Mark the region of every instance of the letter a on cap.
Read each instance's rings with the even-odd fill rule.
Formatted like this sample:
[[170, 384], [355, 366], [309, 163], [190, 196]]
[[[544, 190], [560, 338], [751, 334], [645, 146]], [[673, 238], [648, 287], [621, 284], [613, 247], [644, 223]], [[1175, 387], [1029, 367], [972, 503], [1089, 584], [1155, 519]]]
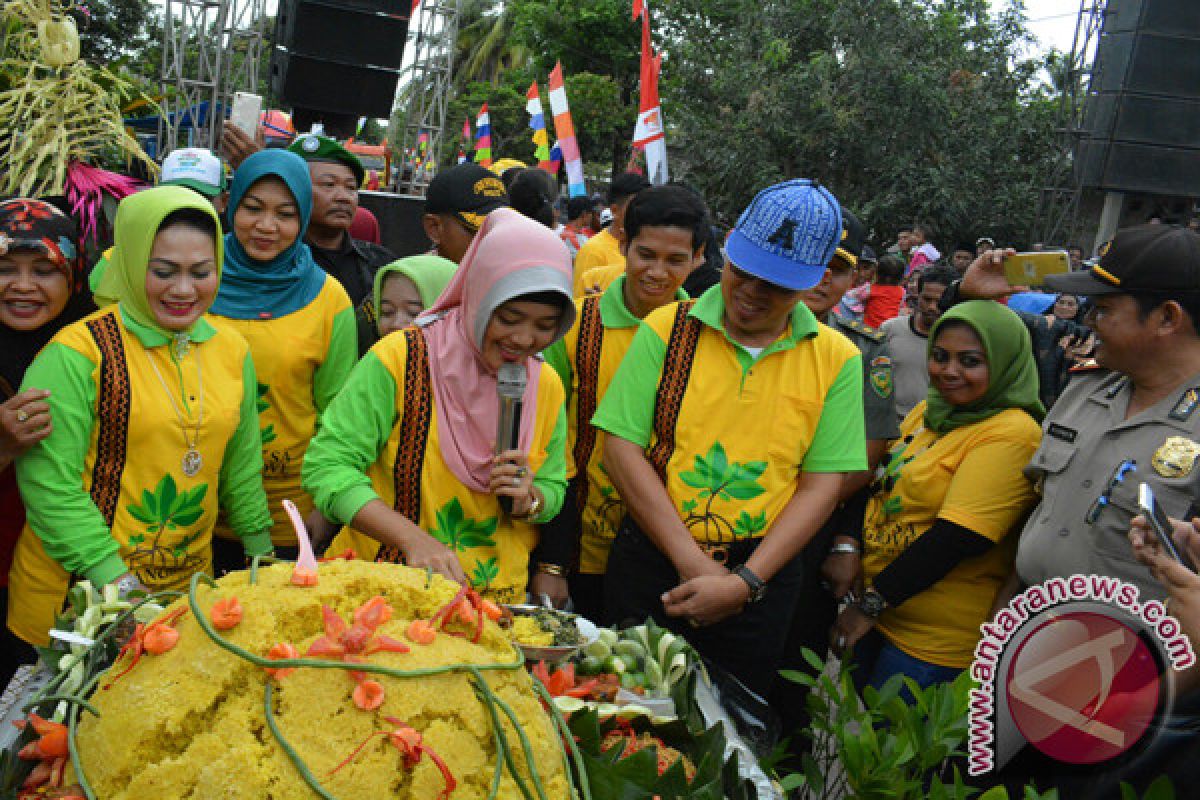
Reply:
[[777, 230], [767, 239], [770, 244], [777, 245], [787, 250], [791, 250], [793, 247], [794, 234], [796, 226], [796, 222], [791, 219], [784, 219]]

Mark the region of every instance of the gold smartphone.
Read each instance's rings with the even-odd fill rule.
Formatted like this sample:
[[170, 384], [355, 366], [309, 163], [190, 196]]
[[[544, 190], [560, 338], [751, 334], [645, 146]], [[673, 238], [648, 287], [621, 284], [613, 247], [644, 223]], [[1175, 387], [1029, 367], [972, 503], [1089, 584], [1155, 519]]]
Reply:
[[1006, 256], [1003, 261], [1007, 282], [1014, 286], [1043, 286], [1047, 276], [1067, 273], [1071, 269], [1067, 251], [1043, 251], [1041, 252], [1019, 252], [1011, 256]]

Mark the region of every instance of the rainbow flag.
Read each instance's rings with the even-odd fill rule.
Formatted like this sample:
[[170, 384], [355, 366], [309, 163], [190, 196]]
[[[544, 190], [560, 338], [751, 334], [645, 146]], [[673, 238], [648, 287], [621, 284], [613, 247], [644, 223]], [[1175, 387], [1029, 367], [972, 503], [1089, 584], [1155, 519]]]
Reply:
[[567, 173], [569, 196], [586, 196], [587, 192], [583, 174], [583, 164], [574, 129], [564, 85], [561, 62], [557, 62], [549, 77], [549, 96], [558, 146], [561, 150]]
[[527, 111], [530, 116], [529, 126], [533, 132], [531, 139], [535, 145], [535, 156], [539, 167], [553, 174], [556, 171], [551, 168], [549, 143], [546, 131], [543, 110], [536, 81], [533, 81], [527, 92]]
[[487, 104], [485, 101], [477, 115], [475, 137], [475, 152], [474, 161], [485, 167], [490, 167], [493, 163], [491, 147], [492, 146], [490, 120]]

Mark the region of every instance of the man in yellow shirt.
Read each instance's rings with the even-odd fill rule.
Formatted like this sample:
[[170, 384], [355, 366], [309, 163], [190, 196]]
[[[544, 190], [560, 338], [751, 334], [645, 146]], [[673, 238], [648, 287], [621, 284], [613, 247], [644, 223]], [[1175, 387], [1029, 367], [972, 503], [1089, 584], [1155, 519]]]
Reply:
[[703, 262], [709, 215], [698, 195], [678, 185], [668, 185], [644, 189], [630, 202], [625, 216], [627, 268], [604, 293], [577, 301], [576, 323], [564, 338], [546, 350], [545, 361], [558, 372], [567, 391], [569, 474], [575, 474], [562, 512], [543, 527], [532, 585], [535, 592], [545, 592], [556, 601], [567, 599], [567, 583], [563, 576], [570, 575], [570, 595], [577, 611], [592, 620], [608, 621], [603, 609], [604, 577], [609, 548], [626, 509], [601, 464], [604, 436], [590, 422], [639, 327], [640, 320], [662, 306], [689, 297], [680, 287], [698, 263]]
[[580, 248], [574, 262], [575, 278], [573, 290], [577, 297], [583, 294], [582, 277], [585, 272], [595, 267], [616, 264], [625, 265], [625, 258], [621, 249], [621, 242], [624, 235], [623, 225], [625, 212], [632, 197], [649, 185], [644, 177], [635, 173], [622, 173], [614, 179], [608, 193], [609, 208], [613, 217], [611, 224], [583, 244]]
[[687, 637], [700, 653], [763, 695], [774, 681], [801, 576], [800, 553], [833, 509], [846, 473], [866, 469], [861, 356], [846, 338], [819, 324], [800, 298], [823, 277], [843, 232], [841, 207], [830, 191], [807, 180], [793, 180], [763, 190], [743, 214], [727, 244], [723, 280], [693, 303], [670, 304], [646, 315], [592, 422], [606, 433], [603, 462], [628, 511], [612, 544], [605, 577], [605, 610], [617, 621], [650, 617]]

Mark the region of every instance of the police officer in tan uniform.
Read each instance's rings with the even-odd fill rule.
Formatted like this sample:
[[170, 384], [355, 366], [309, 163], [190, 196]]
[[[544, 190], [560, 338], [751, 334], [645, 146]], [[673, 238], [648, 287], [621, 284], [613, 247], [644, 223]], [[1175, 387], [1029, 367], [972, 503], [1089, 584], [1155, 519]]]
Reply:
[[[1085, 271], [1048, 277], [1050, 289], [1088, 296], [1095, 305], [1084, 322], [1095, 331], [1097, 370], [1076, 374], [1044, 420], [1042, 442], [1027, 471], [1041, 485], [1042, 497], [1021, 534], [1016, 564], [1019, 581], [1026, 586], [1075, 574], [1111, 575], [1139, 586], [1143, 599], [1164, 598], [1165, 590], [1134, 557], [1127, 535], [1137, 510], [1138, 484], [1149, 483], [1169, 516], [1188, 519], [1200, 492], [1200, 261], [1200, 235], [1179, 226], [1143, 225], [1119, 230], [1097, 263]], [[973, 264], [957, 290], [962, 297], [995, 297], [1012, 290], [1003, 283], [1002, 251], [988, 251]]]

